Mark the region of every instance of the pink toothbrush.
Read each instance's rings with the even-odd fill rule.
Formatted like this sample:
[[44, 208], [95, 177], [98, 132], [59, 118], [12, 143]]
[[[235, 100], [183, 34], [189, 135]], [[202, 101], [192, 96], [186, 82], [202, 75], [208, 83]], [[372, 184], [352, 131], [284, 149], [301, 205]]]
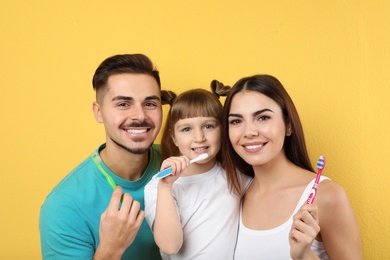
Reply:
[[318, 186], [321, 175], [322, 172], [325, 166], [325, 158], [324, 156], [320, 156], [317, 162], [317, 164], [316, 166], [318, 170], [317, 175], [315, 181], [308, 198], [306, 202], [306, 204], [311, 204], [313, 203], [316, 196]]

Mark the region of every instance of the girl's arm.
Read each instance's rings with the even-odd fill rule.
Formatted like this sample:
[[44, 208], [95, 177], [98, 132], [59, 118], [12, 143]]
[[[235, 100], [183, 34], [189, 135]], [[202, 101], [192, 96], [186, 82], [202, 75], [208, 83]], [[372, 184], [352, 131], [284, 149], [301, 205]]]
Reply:
[[176, 254], [181, 248], [183, 241], [183, 234], [182, 227], [172, 192], [173, 185], [174, 181], [178, 178], [181, 173], [189, 164], [189, 159], [183, 156], [181, 157], [170, 157], [163, 162], [161, 169], [164, 169], [168, 167], [172, 167], [172, 175], [159, 180], [158, 187], [157, 198], [156, 213], [153, 228], [154, 237], [156, 243], [162, 252], [168, 255]]

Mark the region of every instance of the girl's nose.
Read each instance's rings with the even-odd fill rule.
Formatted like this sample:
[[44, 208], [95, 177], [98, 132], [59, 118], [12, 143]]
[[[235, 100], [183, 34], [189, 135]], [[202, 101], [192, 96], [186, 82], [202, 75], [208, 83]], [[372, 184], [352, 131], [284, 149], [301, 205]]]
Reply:
[[205, 141], [205, 136], [203, 131], [201, 130], [197, 130], [195, 133], [195, 141], [197, 142], [201, 142]]

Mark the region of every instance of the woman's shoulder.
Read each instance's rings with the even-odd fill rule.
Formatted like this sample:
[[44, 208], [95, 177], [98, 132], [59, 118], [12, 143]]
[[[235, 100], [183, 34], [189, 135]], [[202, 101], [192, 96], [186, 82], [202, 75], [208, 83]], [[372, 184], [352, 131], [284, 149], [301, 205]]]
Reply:
[[342, 186], [334, 181], [333, 181], [329, 179], [325, 179], [318, 185], [317, 194], [317, 202], [320, 207], [321, 208], [325, 208], [331, 212], [334, 210], [339, 210], [343, 208], [344, 206], [349, 205], [349, 201], [346, 192]]
[[[340, 203], [344, 202], [336, 202], [334, 201], [342, 199], [347, 199], [346, 193], [343, 187], [334, 181], [330, 178], [322, 174], [320, 183], [318, 185], [317, 191], [316, 200], [318, 204], [329, 205], [334, 205]], [[307, 170], [301, 169], [300, 174], [297, 175], [301, 183], [306, 183], [309, 185], [314, 182], [315, 178], [316, 178], [316, 174], [312, 172]]]

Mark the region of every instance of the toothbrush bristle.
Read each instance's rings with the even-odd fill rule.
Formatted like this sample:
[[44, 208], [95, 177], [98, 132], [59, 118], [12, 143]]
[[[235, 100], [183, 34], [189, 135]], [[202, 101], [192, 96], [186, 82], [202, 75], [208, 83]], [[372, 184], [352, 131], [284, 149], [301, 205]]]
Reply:
[[322, 170], [325, 166], [325, 158], [324, 156], [320, 156], [317, 162], [317, 166], [316, 164], [318, 170]]

